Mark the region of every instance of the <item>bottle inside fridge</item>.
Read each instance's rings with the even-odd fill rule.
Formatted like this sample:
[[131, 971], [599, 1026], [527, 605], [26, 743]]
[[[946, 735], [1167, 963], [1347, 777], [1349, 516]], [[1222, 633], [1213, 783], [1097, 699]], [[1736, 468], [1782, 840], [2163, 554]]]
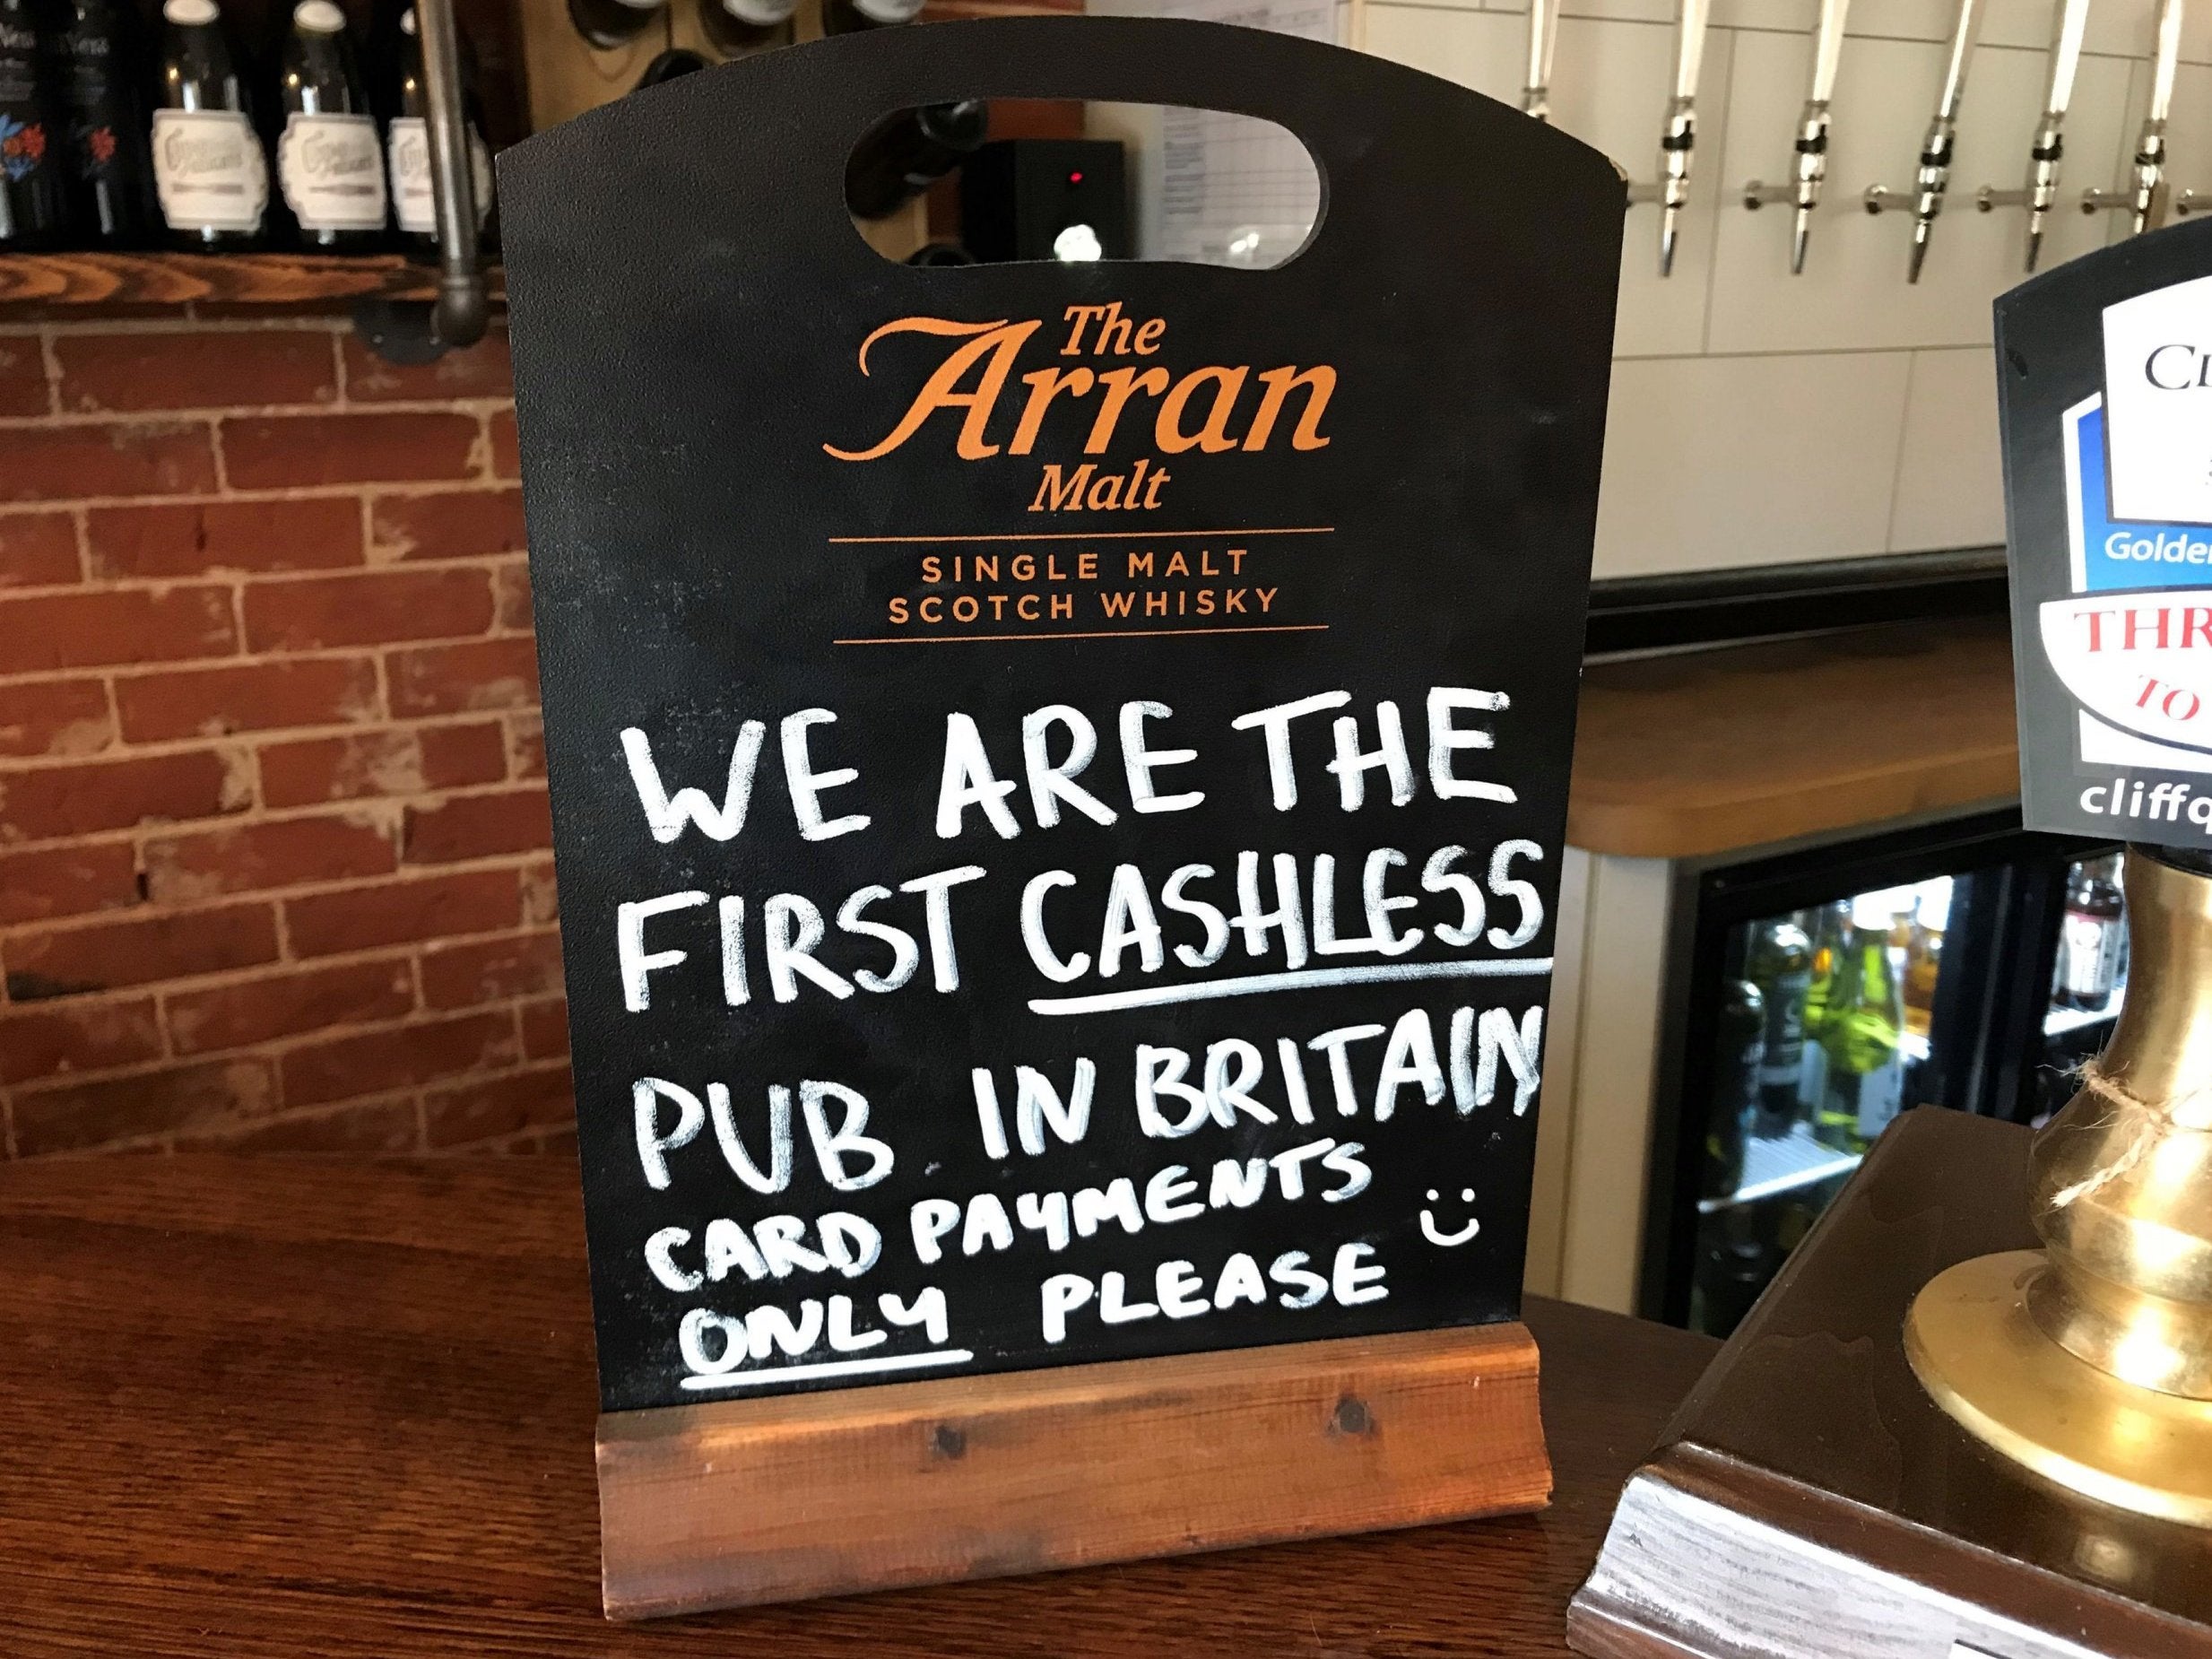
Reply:
[[1927, 1052], [1925, 1027], [1913, 1041], [1905, 990], [1917, 968], [1930, 992], [1940, 948], [1940, 924], [1913, 933], [1922, 913], [1939, 919], [1948, 901], [1949, 876], [1913, 885], [1877, 890], [1740, 925], [1729, 943], [1730, 975], [1721, 986], [1715, 1032], [1691, 1320], [1694, 1327], [1725, 1335], [1904, 1101], [1911, 1060]]
[[2128, 965], [2124, 901], [2120, 883], [2120, 851], [2075, 862], [2066, 872], [2064, 908], [2043, 1029], [2043, 1051], [2034, 1076], [2035, 1106], [2028, 1120], [2039, 1125], [2071, 1098], [2079, 1065], [2102, 1049], [2111, 1037], [2124, 1001]]
[[2070, 1097], [2076, 1069], [2107, 1039], [2125, 992], [2124, 925], [2112, 847], [2022, 831], [2016, 809], [1991, 812], [1687, 869], [1679, 880], [1688, 922], [1667, 973], [1667, 1047], [1662, 1050], [1638, 1304], [1646, 1316], [1726, 1336], [1899, 1113], [1930, 1105], [2031, 1123]]

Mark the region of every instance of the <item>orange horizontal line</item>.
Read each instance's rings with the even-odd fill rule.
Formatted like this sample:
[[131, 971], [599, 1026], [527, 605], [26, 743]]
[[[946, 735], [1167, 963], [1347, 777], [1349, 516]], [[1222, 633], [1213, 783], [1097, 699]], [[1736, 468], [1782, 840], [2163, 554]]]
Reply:
[[1328, 630], [1329, 624], [1296, 624], [1152, 630], [1128, 630], [1076, 632], [973, 634], [921, 634], [892, 637], [837, 638], [832, 641], [837, 646], [997, 641], [1019, 641], [1162, 637], [1180, 635], [1207, 635]]
[[966, 534], [856, 536], [828, 536], [830, 545], [912, 544], [948, 543], [986, 543], [1150, 538], [1155, 539], [1236, 536], [1300, 535], [1333, 534], [1334, 526], [1297, 526], [1229, 529], [1100, 531]]

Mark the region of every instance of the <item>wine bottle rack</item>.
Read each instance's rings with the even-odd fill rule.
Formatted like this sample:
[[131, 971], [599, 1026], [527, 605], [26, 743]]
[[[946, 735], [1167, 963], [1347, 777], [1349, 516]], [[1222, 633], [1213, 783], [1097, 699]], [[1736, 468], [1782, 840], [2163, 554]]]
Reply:
[[[178, 253], [75, 253], [0, 255], [0, 319], [22, 308], [155, 308], [192, 304], [313, 308], [369, 299], [429, 301], [436, 297], [436, 268], [393, 256], [344, 257], [280, 254], [210, 256]], [[504, 299], [502, 274], [495, 267], [488, 274], [495, 304]]]

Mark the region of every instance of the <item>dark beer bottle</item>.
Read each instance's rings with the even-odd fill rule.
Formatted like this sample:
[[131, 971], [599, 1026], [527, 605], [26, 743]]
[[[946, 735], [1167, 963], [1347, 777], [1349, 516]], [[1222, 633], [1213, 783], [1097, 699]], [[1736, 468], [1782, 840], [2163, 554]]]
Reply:
[[164, 0], [159, 102], [151, 119], [151, 145], [158, 204], [164, 228], [173, 244], [201, 251], [250, 248], [263, 240], [268, 191], [266, 157], [234, 48], [215, 0]]
[[669, 0], [568, 0], [568, 10], [572, 25], [588, 44], [605, 50], [620, 48], [664, 19]]
[[146, 71], [139, 15], [132, 0], [57, 0], [52, 53], [65, 139], [65, 182], [70, 199], [69, 215], [77, 239], [98, 247], [124, 248], [143, 245], [153, 237], [156, 213], [142, 85]]
[[[431, 259], [438, 251], [438, 232], [428, 135], [429, 107], [416, 9], [406, 4], [391, 24], [379, 28], [384, 88], [380, 100], [386, 116], [386, 144], [393, 213], [402, 246], [411, 256]], [[457, 37], [461, 57], [462, 88], [479, 239], [487, 238], [493, 208], [493, 175], [474, 83], [473, 57], [464, 37]]]
[[796, 0], [698, 0], [698, 14], [702, 30], [716, 49], [727, 56], [789, 42], [793, 37], [792, 20]]
[[1803, 1064], [1807, 995], [1811, 977], [1812, 951], [1809, 940], [1795, 918], [1785, 916], [1754, 927], [1746, 972], [1764, 997], [1765, 1029], [1758, 1107], [1752, 1118], [1753, 1135], [1772, 1140], [1788, 1135], [1800, 1114], [1800, 1074]]
[[2117, 876], [2117, 855], [2110, 859], [2085, 862], [2071, 871], [2063, 919], [2060, 980], [2055, 1002], [2083, 1011], [2101, 1011], [2108, 1004], [2118, 984], [2121, 952], [2125, 938], [2124, 907]]
[[63, 159], [57, 135], [48, 74], [32, 0], [0, 0], [0, 248], [11, 250], [50, 247], [60, 240], [66, 213]]
[[826, 34], [846, 33], [912, 22], [920, 12], [924, 0], [823, 0], [823, 26]]
[[988, 137], [988, 105], [982, 100], [970, 100], [917, 107], [880, 122], [861, 138], [848, 160], [846, 186], [848, 209], [858, 218], [873, 220], [888, 216], [963, 163]]
[[386, 244], [387, 209], [383, 147], [350, 40], [346, 15], [333, 0], [299, 0], [292, 6], [279, 53], [279, 105], [284, 120], [277, 143], [277, 169], [282, 197], [303, 248], [317, 253], [373, 252]]
[[1759, 1105], [1765, 1025], [1765, 998], [1757, 986], [1736, 977], [1724, 983], [1716, 1023], [1716, 1043], [1702, 1188], [1704, 1197], [1731, 1198], [1742, 1184], [1748, 1121]]

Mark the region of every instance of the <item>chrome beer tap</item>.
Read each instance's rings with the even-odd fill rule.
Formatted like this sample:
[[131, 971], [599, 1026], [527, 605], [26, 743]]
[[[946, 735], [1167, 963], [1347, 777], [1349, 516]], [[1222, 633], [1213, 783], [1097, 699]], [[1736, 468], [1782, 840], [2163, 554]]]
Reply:
[[1916, 284], [1921, 273], [1933, 223], [1942, 209], [1954, 155], [1957, 117], [1968, 65], [1979, 32], [1984, 0], [1961, 0], [1945, 76], [1937, 108], [1922, 143], [1916, 185], [1915, 219], [1907, 281]]
[[2031, 152], [2031, 169], [2025, 193], [2029, 219], [2025, 269], [2032, 273], [2036, 269], [2045, 220], [2057, 198], [2062, 153], [2062, 128], [2081, 55], [2089, 0], [2060, 0], [2050, 62], [2050, 74], [2043, 113]]
[[1550, 119], [1549, 89], [1557, 34], [1559, 0], [1531, 0], [1525, 80], [1521, 106], [1523, 112], [1547, 124]]
[[1795, 212], [1791, 267], [1792, 274], [1802, 273], [1814, 208], [1817, 206], [1826, 172], [1831, 98], [1840, 60], [1849, 0], [1821, 0], [1815, 38], [1813, 74], [1796, 141]]
[[2150, 226], [2155, 213], [2159, 212], [2166, 161], [2165, 126], [2174, 89], [2183, 18], [2184, 0], [2163, 0], [2157, 14], [2150, 97], [2135, 157], [2131, 205], [2133, 231], [2138, 235]]
[[1695, 104], [1711, 0], [1680, 0], [1673, 92], [1661, 143], [1661, 187], [1660, 268], [1662, 277], [1670, 275], [1677, 244], [1679, 216], [1687, 201], [1696, 133]]

